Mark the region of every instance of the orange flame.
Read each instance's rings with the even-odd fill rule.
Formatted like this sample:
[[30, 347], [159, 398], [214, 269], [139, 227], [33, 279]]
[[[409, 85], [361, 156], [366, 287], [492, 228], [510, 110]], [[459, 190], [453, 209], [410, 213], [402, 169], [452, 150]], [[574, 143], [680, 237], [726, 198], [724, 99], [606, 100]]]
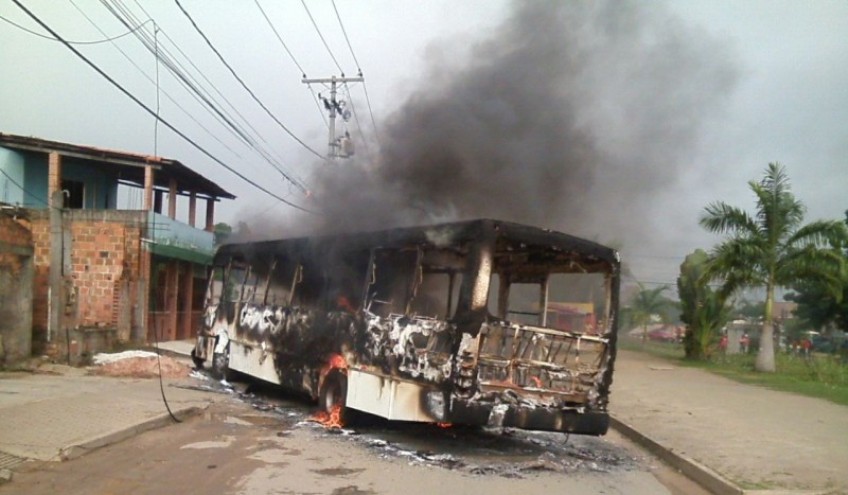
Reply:
[[437, 422], [436, 425], [440, 428], [450, 428], [453, 426], [452, 423], [446, 422]]
[[313, 415], [311, 419], [328, 429], [341, 429], [344, 425], [341, 419], [341, 405], [339, 404], [334, 405], [329, 413], [325, 411], [320, 411]]

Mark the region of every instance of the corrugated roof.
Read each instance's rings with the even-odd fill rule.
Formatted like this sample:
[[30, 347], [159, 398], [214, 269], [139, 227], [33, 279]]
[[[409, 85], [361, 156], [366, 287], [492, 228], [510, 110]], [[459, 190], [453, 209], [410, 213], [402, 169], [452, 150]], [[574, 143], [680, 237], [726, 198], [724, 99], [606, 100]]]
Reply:
[[151, 165], [158, 167], [154, 177], [154, 185], [168, 189], [171, 177], [176, 179], [179, 191], [190, 192], [220, 198], [235, 199], [235, 196], [202, 175], [194, 171], [177, 160], [168, 158], [73, 144], [31, 137], [0, 133], [0, 146], [17, 150], [46, 153], [55, 152], [69, 156], [120, 168], [120, 179], [135, 183], [142, 187], [144, 183], [144, 166]]

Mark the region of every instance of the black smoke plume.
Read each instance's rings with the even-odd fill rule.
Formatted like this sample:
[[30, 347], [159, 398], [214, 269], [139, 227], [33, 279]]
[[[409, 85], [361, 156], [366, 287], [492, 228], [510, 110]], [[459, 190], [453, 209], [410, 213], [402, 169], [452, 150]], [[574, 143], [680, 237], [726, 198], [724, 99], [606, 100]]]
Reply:
[[649, 237], [656, 223], [646, 217], [647, 208], [662, 189], [674, 184], [688, 165], [702, 125], [717, 116], [736, 80], [736, 71], [725, 46], [670, 14], [660, 2], [533, 2], [515, 2], [507, 19], [482, 41], [448, 40], [429, 50], [428, 69], [419, 86], [380, 126], [380, 152], [322, 167], [312, 182], [323, 216], [313, 217], [312, 229], [346, 231], [482, 217], [503, 219], [552, 228], [604, 241], [639, 242]]

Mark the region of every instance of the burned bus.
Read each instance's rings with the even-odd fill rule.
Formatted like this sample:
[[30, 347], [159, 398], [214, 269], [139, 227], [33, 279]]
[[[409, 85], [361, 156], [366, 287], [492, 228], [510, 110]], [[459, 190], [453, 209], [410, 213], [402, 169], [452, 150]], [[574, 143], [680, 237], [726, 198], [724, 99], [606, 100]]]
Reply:
[[[325, 410], [350, 415], [364, 412], [391, 420], [498, 426], [601, 435], [609, 428], [607, 407], [615, 357], [620, 264], [618, 252], [593, 242], [557, 232], [497, 220], [478, 220], [344, 235], [299, 238], [222, 245], [215, 255], [202, 326], [193, 354], [196, 362], [222, 374], [232, 370], [310, 395]], [[580, 308], [577, 319], [558, 317], [570, 306]]]

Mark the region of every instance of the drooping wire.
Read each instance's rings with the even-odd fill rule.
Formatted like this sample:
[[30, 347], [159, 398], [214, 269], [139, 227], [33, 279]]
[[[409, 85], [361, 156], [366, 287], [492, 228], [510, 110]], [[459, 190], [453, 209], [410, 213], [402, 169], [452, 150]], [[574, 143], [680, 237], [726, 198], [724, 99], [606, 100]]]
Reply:
[[[239, 127], [230, 116], [225, 114], [211, 99], [209, 95], [204, 92], [196, 85], [196, 81], [190, 80], [190, 76], [187, 75], [174, 64], [172, 60], [162, 57], [163, 63], [180, 82], [193, 94], [200, 98], [206, 106], [212, 110], [222, 122], [226, 124], [243, 142], [250, 145], [251, 139], [244, 130]], [[130, 23], [121, 16], [121, 14], [108, 4], [107, 0], [101, 0], [101, 3], [123, 24], [128, 27], [131, 27]], [[141, 31], [138, 38], [151, 53], [154, 53], [154, 49], [145, 32]]]
[[378, 146], [382, 144], [379, 136], [379, 132], [377, 127], [372, 108], [371, 102], [367, 88], [367, 86], [363, 81], [363, 90], [365, 95], [368, 108], [373, 128], [374, 128], [375, 138], [377, 140]]
[[348, 46], [353, 59], [357, 67], [357, 69], [361, 74], [361, 67], [354, 52], [348, 36], [336, 5], [335, 0], [331, 0], [331, 2], [337, 18], [345, 39]]
[[155, 61], [156, 96], [156, 117], [154, 120], [154, 156], [158, 156], [158, 130], [160, 107], [159, 67], [160, 63], [159, 58], [159, 51], [158, 34], [159, 30], [158, 25], [154, 24]]
[[341, 76], [344, 77], [344, 72], [335, 56], [329, 46], [326, 40], [318, 27], [316, 22], [304, 0], [300, 0], [310, 19], [312, 24], [329, 54], [339, 71]]
[[[290, 50], [275, 27], [267, 14], [260, 4], [258, 0], [254, 0], [256, 4], [263, 16], [284, 50], [301, 73], [303, 78], [306, 79], [306, 72]], [[315, 103], [319, 113], [326, 127], [329, 127], [329, 123], [316, 94], [310, 83], [307, 86]]]
[[276, 29], [268, 16], [260, 4], [258, 0], [254, 0], [257, 6], [271, 29], [286, 52], [297, 67], [300, 71], [303, 77], [306, 78], [306, 73], [302, 66], [298, 62], [284, 41], [279, 33]]
[[[356, 64], [359, 75], [362, 76], [362, 72], [361, 67], [356, 56], [349, 38], [334, 0], [331, 0], [336, 16], [353, 59]], [[365, 82], [363, 80], [363, 87], [370, 116], [376, 139], [378, 144], [380, 143], [379, 134], [373, 112], [372, 107]]]
[[218, 57], [221, 62], [225, 65], [234, 77], [267, 114], [292, 138], [309, 151], [324, 161], [325, 157], [312, 148], [298, 137], [282, 123], [254, 93], [215, 47], [199, 27], [185, 8], [181, 5], [180, 0], [175, 0], [176, 4], [210, 48]]
[[[358, 117], [358, 115], [350, 90], [349, 85], [345, 82], [344, 86], [347, 96], [347, 100], [350, 105], [357, 127], [360, 133], [364, 135], [364, 133]], [[363, 143], [364, 143], [366, 147], [366, 151], [370, 152], [370, 148], [367, 142], [367, 140], [363, 139]]]
[[319, 100], [318, 96], [315, 92], [310, 83], [306, 85], [310, 91], [319, 113], [323, 120], [326, 127], [329, 128], [329, 123]]
[[70, 44], [66, 43], [62, 37], [37, 16], [28, 9], [18, 0], [12, 0], [16, 5], [52, 35], [60, 41], [79, 58], [149, 114], [159, 119], [161, 123], [200, 152], [253, 187], [278, 200], [296, 209], [309, 213], [315, 212], [293, 203], [281, 197], [249, 178], [208, 151], [169, 122], [157, 114], [134, 95], [126, 89]]
[[[174, 47], [177, 51], [195, 70], [201, 77], [223, 101], [247, 126], [258, 138], [267, 144], [267, 142], [257, 130], [251, 125], [249, 120], [239, 111], [238, 107], [231, 102], [193, 61], [192, 57], [189, 57], [169, 35], [162, 29], [163, 35]], [[189, 73], [176, 59], [170, 52], [168, 56], [172, 64], [178, 67], [182, 72], [191, 77]], [[152, 17], [138, 0], [133, 0], [145, 15]], [[130, 10], [124, 7], [123, 10], [125, 16], [132, 18], [133, 16]], [[195, 78], [191, 79], [200, 87], [200, 82]], [[112, 0], [118, 3], [120, 0]], [[135, 22], [138, 22], [136, 18]]]
[[[78, 45], [94, 45], [109, 42], [113, 42], [130, 34], [132, 34], [139, 29], [145, 24], [150, 21], [149, 20], [122, 34], [113, 37], [109, 37], [100, 40], [82, 41], [75, 41], [67, 40], [68, 43]], [[59, 41], [56, 38], [44, 35], [35, 31], [29, 29], [5, 17], [0, 16], [0, 19], [30, 34], [52, 41]]]
[[[162, 94], [188, 117], [211, 137], [228, 150], [238, 157], [240, 157], [240, 155], [214, 134], [195, 117], [189, 112], [175, 99], [165, 90], [161, 90]], [[154, 80], [122, 49], [112, 41], [113, 46], [140, 72], [151, 84], [156, 84]], [[101, 33], [105, 35], [105, 32], [72, 0], [69, 0], [74, 7], [83, 15], [90, 24]], [[212, 115], [222, 123], [219, 118], [213, 113]], [[196, 95], [192, 95], [199, 101], [200, 101]]]
[[[235, 119], [223, 108], [213, 103], [214, 97], [207, 91], [203, 89], [201, 83], [186, 70], [166, 48], [162, 47], [158, 57], [165, 66], [201, 105], [205, 104], [207, 108], [212, 110], [216, 118], [248, 146], [256, 152], [280, 174], [282, 178], [293, 184], [304, 194], [308, 196], [308, 189], [302, 181], [285, 172], [280, 159], [275, 157], [252, 137], [248, 131], [237, 124]], [[196, 65], [179, 47], [177, 43], [160, 28], [164, 35], [200, 75], [247, 126], [260, 141], [267, 142], [238, 109]], [[101, 0], [102, 4], [123, 24], [129, 26], [140, 23], [133, 13], [118, 0], [111, 0], [115, 7], [109, 6], [109, 0]], [[141, 31], [135, 35], [139, 40], [151, 53], [155, 52], [152, 40], [145, 31]], [[136, 0], [137, 4], [144, 14], [151, 17], [141, 4]]]

